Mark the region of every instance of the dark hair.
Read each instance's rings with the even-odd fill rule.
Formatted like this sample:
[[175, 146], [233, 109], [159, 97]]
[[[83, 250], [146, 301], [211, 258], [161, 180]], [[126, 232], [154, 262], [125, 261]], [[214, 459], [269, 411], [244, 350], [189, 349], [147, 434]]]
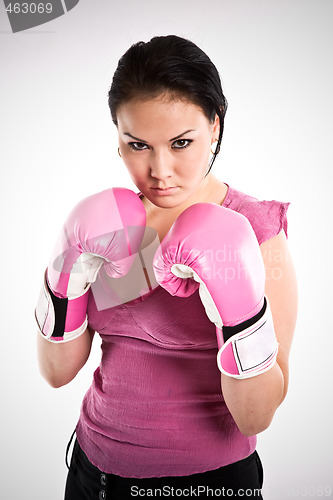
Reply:
[[119, 60], [108, 95], [108, 101], [113, 122], [117, 125], [117, 111], [121, 104], [138, 97], [147, 98], [154, 97], [162, 93], [169, 93], [176, 98], [185, 99], [201, 107], [208, 120], [213, 122], [217, 113], [220, 120], [220, 132], [217, 145], [210, 166], [210, 170], [220, 150], [224, 126], [224, 118], [227, 107], [227, 101], [223, 94], [220, 77], [216, 67], [205, 53], [191, 41], [174, 35], [154, 37], [147, 43], [141, 41], [131, 46]]

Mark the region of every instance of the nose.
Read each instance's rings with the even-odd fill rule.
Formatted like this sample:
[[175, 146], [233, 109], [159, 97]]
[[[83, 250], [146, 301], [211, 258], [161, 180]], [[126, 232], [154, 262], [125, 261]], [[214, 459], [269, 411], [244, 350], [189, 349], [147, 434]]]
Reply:
[[153, 151], [150, 160], [150, 173], [151, 177], [161, 180], [166, 179], [172, 176], [173, 170], [173, 159], [169, 152], [161, 151]]

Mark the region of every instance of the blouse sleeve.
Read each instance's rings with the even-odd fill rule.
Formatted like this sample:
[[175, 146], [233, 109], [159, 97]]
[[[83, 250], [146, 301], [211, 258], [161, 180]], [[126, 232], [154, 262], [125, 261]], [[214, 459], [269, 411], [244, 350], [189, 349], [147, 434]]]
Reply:
[[243, 213], [249, 220], [257, 237], [259, 245], [270, 239], [278, 234], [283, 230], [288, 238], [288, 228], [287, 211], [290, 203], [274, 201], [259, 201], [253, 204], [256, 205], [248, 209], [248, 213]]
[[257, 237], [259, 245], [280, 233], [282, 229], [288, 238], [288, 230], [287, 211], [290, 204], [289, 202], [282, 202], [274, 200], [269, 201], [265, 200], [262, 201], [233, 189], [229, 189], [230, 192], [225, 204], [229, 208], [234, 210], [244, 215], [250, 222]]

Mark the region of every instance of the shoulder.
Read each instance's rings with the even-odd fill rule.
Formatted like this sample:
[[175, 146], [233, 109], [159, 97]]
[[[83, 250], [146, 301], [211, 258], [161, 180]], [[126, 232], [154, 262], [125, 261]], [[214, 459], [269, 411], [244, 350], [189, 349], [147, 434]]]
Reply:
[[238, 212], [245, 216], [250, 222], [257, 237], [258, 243], [261, 244], [277, 235], [283, 230], [286, 236], [288, 236], [288, 230], [287, 211], [290, 203], [274, 200], [261, 200], [237, 190], [229, 186], [227, 194], [223, 204], [225, 207]]

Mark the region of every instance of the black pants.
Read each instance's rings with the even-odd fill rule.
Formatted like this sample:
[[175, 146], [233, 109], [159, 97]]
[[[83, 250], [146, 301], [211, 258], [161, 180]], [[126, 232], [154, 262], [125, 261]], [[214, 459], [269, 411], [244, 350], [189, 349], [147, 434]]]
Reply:
[[105, 474], [91, 464], [76, 440], [74, 446], [66, 484], [65, 500], [132, 500], [136, 498], [219, 498], [245, 499], [249, 498], [262, 499], [261, 491], [263, 479], [263, 470], [257, 451], [243, 460], [216, 470], [182, 477], [144, 478], [145, 479], [125, 478], [111, 474]]

